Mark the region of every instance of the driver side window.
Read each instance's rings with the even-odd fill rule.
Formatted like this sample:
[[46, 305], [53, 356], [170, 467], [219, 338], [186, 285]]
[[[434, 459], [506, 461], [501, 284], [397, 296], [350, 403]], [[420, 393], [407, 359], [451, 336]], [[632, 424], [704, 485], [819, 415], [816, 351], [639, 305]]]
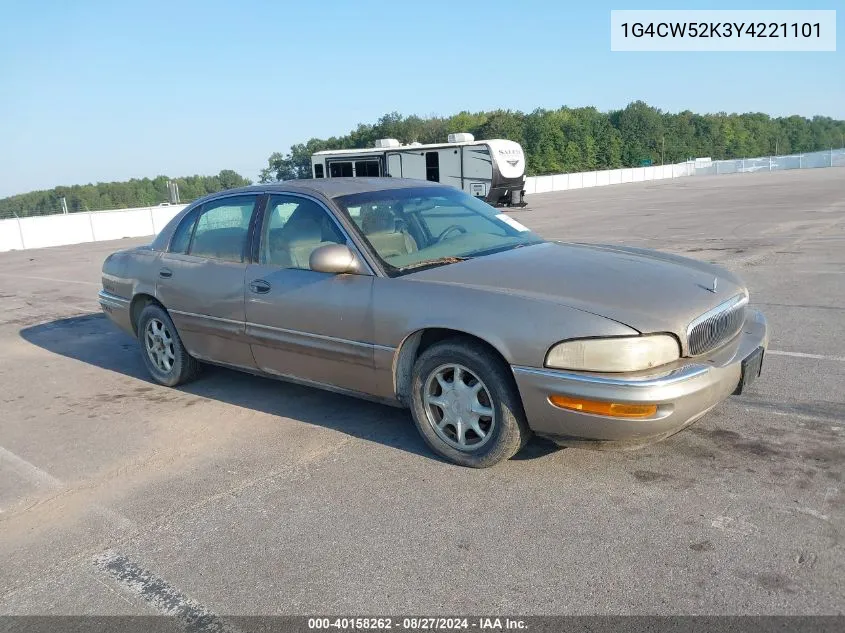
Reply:
[[281, 268], [310, 269], [309, 261], [312, 252], [317, 248], [326, 244], [346, 244], [347, 240], [331, 217], [319, 204], [310, 199], [284, 195], [273, 195], [269, 200], [262, 233], [260, 256], [260, 263]]

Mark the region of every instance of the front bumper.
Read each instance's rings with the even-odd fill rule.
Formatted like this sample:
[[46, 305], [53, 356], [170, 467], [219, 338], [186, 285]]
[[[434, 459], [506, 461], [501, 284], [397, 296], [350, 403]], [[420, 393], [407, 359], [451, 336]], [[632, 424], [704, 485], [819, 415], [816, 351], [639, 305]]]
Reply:
[[[636, 375], [620, 375], [573, 372], [515, 366], [513, 370], [529, 425], [536, 434], [547, 437], [562, 445], [605, 444], [607, 448], [643, 445], [668, 437], [692, 423], [734, 392], [740, 380], [742, 361], [760, 347], [767, 348], [768, 332], [766, 320], [760, 312], [748, 309], [742, 331], [731, 342], [703, 358], [683, 359], [670, 368], [659, 373], [642, 372]], [[590, 414], [560, 408], [550, 404], [549, 397], [554, 394], [621, 403], [652, 403], [658, 405], [657, 413], [650, 418], [630, 419]]]

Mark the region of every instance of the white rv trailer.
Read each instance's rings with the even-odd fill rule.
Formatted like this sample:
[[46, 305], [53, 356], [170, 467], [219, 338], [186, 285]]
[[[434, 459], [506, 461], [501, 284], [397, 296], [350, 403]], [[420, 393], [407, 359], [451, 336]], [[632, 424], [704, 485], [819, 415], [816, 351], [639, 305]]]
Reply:
[[500, 139], [476, 141], [470, 133], [450, 134], [446, 144], [419, 144], [402, 145], [395, 139], [378, 139], [375, 148], [331, 150], [316, 152], [312, 157], [312, 174], [314, 178], [357, 177], [374, 177], [387, 176], [434, 181], [453, 186], [497, 206], [524, 206], [525, 157], [521, 146], [516, 142]]

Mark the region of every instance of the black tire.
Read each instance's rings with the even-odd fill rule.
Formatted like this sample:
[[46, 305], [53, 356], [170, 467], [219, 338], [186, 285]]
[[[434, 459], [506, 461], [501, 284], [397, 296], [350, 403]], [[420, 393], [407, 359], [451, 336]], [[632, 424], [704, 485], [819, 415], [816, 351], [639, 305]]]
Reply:
[[[431, 448], [444, 458], [459, 465], [476, 468], [486, 468], [511, 458], [525, 445], [530, 437], [530, 432], [516, 386], [508, 368], [498, 356], [482, 346], [471, 341], [455, 338], [438, 343], [424, 351], [415, 363], [413, 371], [410, 402], [413, 419], [420, 433]], [[425, 390], [438, 370], [449, 364], [461, 365], [483, 383], [490, 398], [485, 397], [494, 412], [493, 423], [489, 439], [476, 449], [466, 450], [454, 447], [440, 437], [429, 417], [428, 408], [424, 401]]]
[[[139, 317], [137, 325], [137, 335], [141, 348], [142, 358], [152, 378], [157, 382], [163, 385], [173, 387], [191, 381], [198, 375], [201, 366], [197, 360], [190, 356], [182, 343], [177, 331], [166, 310], [156, 304], [149, 304], [144, 308]], [[169, 347], [172, 351], [172, 359], [169, 371], [164, 370], [155, 363], [147, 344], [147, 329], [151, 322], [157, 322], [163, 326], [169, 335]]]

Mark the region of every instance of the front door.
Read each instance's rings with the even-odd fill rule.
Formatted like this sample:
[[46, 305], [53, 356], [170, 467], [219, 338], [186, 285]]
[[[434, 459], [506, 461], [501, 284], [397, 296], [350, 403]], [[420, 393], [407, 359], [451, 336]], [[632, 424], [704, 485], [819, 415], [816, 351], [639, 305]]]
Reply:
[[157, 297], [167, 309], [185, 346], [192, 355], [200, 359], [247, 368], [255, 366], [249, 345], [245, 339], [244, 285], [246, 270], [246, 252], [250, 225], [258, 195], [238, 195], [212, 200], [186, 217], [176, 230], [169, 251], [161, 255], [156, 290]]
[[257, 366], [264, 372], [366, 393], [373, 392], [373, 325], [371, 309], [372, 275], [337, 275], [312, 271], [309, 266], [310, 254], [321, 245], [332, 243], [348, 244], [346, 236], [325, 207], [314, 199], [292, 194], [270, 195], [261, 227], [258, 262], [248, 266], [246, 273], [246, 331]]

